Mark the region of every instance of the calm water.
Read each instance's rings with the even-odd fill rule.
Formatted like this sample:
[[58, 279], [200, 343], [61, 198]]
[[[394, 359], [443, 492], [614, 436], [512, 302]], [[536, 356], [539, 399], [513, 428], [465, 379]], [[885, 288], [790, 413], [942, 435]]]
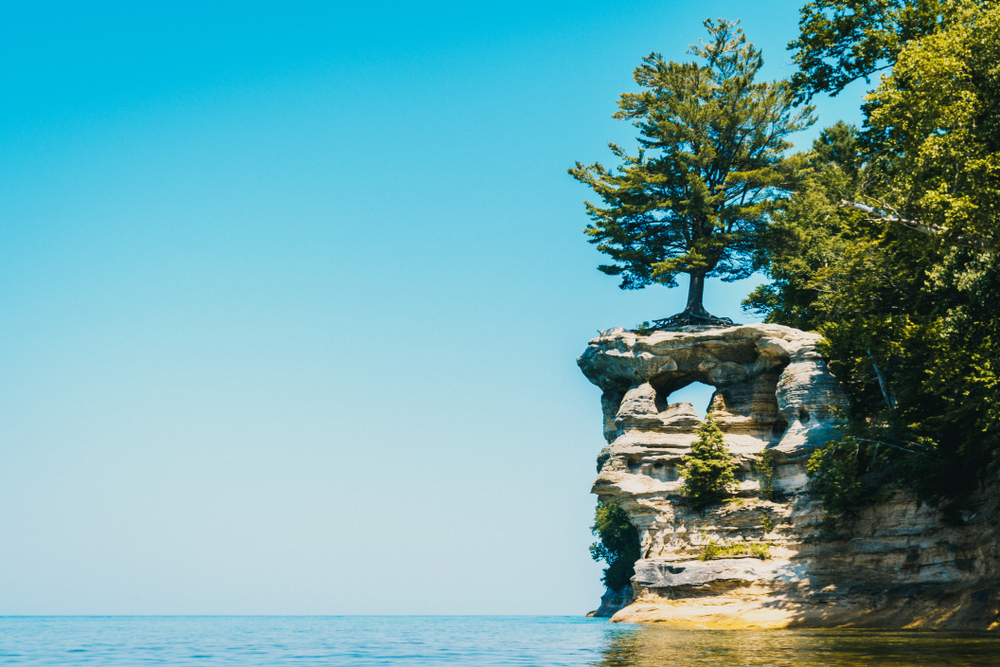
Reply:
[[209, 667], [219, 665], [391, 665], [405, 667], [440, 665], [495, 665], [635, 667], [642, 666], [700, 667], [723, 666], [940, 666], [959, 667], [1000, 664], [1000, 636], [977, 633], [936, 633], [817, 630], [765, 631], [680, 631], [652, 626], [612, 625], [603, 620], [566, 617], [0, 617], [0, 664], [47, 665], [199, 665]]

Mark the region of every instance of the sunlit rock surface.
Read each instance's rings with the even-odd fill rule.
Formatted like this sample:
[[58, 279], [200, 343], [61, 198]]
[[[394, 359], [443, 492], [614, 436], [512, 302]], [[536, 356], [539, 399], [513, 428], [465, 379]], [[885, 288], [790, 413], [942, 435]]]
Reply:
[[[817, 349], [820, 336], [781, 326], [761, 324], [720, 328], [695, 327], [640, 335], [617, 327], [594, 338], [577, 362], [587, 378], [601, 389], [606, 447], [600, 452], [594, 494], [623, 506], [640, 533], [642, 553], [633, 581], [633, 602], [614, 615], [613, 620], [663, 622], [708, 627], [866, 626], [897, 627], [997, 628], [1000, 617], [1000, 561], [997, 484], [970, 495], [964, 526], [945, 527], [937, 511], [900, 494], [863, 514], [850, 541], [822, 542], [815, 539], [823, 511], [807, 492], [806, 461], [813, 450], [836, 436], [838, 412], [848, 407], [847, 398]], [[691, 403], [670, 403], [672, 394], [695, 381], [714, 386], [711, 409], [739, 466], [737, 498], [699, 513], [684, 502], [678, 470], [701, 422]], [[725, 545], [759, 542], [770, 546], [769, 560], [747, 557], [702, 561], [698, 557], [709, 542]], [[763, 500], [752, 463], [763, 450], [773, 450], [776, 463], [774, 501]], [[600, 611], [610, 613], [619, 598], [605, 596]]]

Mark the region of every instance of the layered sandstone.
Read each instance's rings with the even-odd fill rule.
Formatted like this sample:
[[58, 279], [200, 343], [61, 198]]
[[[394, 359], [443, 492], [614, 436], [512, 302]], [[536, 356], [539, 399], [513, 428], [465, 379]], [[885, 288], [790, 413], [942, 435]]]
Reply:
[[[1000, 545], [997, 522], [999, 494], [988, 488], [969, 498], [966, 525], [946, 528], [933, 508], [921, 507], [901, 493], [866, 513], [854, 528], [853, 539], [821, 543], [815, 536], [823, 512], [807, 490], [806, 463], [813, 450], [836, 436], [838, 414], [847, 407], [847, 398], [818, 351], [819, 336], [778, 325], [750, 325], [725, 328], [691, 327], [642, 335], [622, 329], [609, 330], [592, 340], [578, 362], [586, 377], [601, 389], [606, 446], [599, 455], [594, 493], [623, 507], [640, 533], [642, 558], [636, 564], [631, 603], [615, 615], [613, 620], [663, 621], [706, 627], [783, 627], [793, 625], [870, 625], [890, 627], [997, 627], [1000, 592]], [[715, 387], [710, 407], [739, 466], [736, 499], [705, 511], [696, 511], [684, 500], [678, 469], [701, 421], [689, 403], [670, 403], [671, 394], [695, 381]], [[769, 546], [771, 557], [765, 560], [749, 557], [702, 561], [699, 557], [708, 544], [762, 543]], [[763, 450], [772, 450], [776, 464], [773, 500], [762, 499], [753, 464]], [[601, 610], [609, 612], [626, 597], [607, 596]]]

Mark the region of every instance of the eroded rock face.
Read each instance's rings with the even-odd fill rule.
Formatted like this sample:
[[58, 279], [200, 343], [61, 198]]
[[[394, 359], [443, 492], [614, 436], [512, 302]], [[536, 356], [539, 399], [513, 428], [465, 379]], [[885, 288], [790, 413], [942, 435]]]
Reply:
[[[586, 377], [603, 390], [604, 434], [609, 444], [601, 454], [603, 464], [593, 492], [605, 497], [633, 496], [640, 491], [675, 497], [681, 484], [675, 469], [689, 449], [700, 420], [690, 403], [670, 403], [670, 394], [696, 381], [716, 387], [710, 405], [731, 450], [740, 457], [745, 474], [755, 454], [770, 448], [785, 463], [796, 461], [800, 464], [782, 466], [778, 486], [788, 494], [803, 485], [804, 461], [815, 447], [832, 438], [836, 411], [846, 409], [847, 399], [816, 349], [820, 336], [777, 325], [753, 325], [719, 329], [690, 327], [682, 331], [659, 331], [643, 337], [623, 329], [614, 329], [593, 340], [578, 362]], [[742, 485], [748, 493], [758, 486], [749, 476]]]
[[[663, 621], [711, 627], [782, 627], [792, 625], [855, 625], [999, 628], [1000, 574], [997, 489], [988, 488], [970, 501], [969, 526], [944, 528], [936, 511], [900, 494], [861, 516], [851, 541], [821, 542], [814, 539], [823, 511], [807, 492], [806, 462], [813, 449], [836, 437], [838, 412], [847, 408], [847, 397], [817, 351], [819, 336], [786, 327], [760, 324], [723, 328], [690, 327], [679, 331], [657, 331], [645, 336], [615, 328], [594, 339], [577, 362], [588, 379], [603, 390], [604, 434], [608, 444], [598, 456], [599, 471], [592, 492], [623, 507], [640, 533], [642, 556], [633, 579], [634, 601], [612, 620]], [[684, 500], [678, 469], [701, 421], [690, 403], [670, 403], [670, 395], [694, 381], [714, 386], [711, 409], [739, 466], [736, 499], [700, 513]], [[699, 560], [707, 543], [721, 545], [766, 544], [772, 557]], [[772, 450], [776, 464], [774, 500], [763, 500], [752, 464], [763, 450]]]

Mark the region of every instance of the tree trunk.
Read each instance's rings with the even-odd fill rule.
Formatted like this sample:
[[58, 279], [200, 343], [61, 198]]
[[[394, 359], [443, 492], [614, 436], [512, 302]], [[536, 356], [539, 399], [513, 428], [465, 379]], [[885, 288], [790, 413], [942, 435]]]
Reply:
[[690, 279], [687, 303], [684, 311], [670, 317], [653, 321], [653, 329], [663, 329], [690, 326], [735, 326], [734, 322], [728, 318], [715, 316], [706, 311], [703, 304], [705, 281], [708, 271], [703, 269], [699, 272], [689, 272]]
[[689, 274], [690, 279], [687, 303], [684, 312], [695, 317], [708, 318], [712, 317], [705, 309], [703, 305], [703, 300], [706, 272], [702, 271], [697, 273], [693, 272]]

